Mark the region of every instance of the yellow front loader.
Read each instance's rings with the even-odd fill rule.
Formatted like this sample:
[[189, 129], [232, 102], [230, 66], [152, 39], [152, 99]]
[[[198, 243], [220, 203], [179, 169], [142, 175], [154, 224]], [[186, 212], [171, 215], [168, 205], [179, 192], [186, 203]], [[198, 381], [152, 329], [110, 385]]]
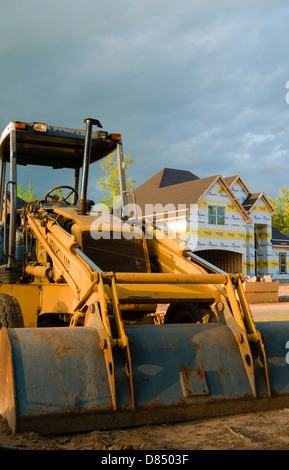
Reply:
[[[93, 126], [102, 127], [98, 120], [86, 119], [86, 130], [65, 129], [38, 123], [11, 122], [3, 132], [0, 143], [1, 171], [0, 191], [4, 204], [1, 211], [0, 252], [0, 402], [0, 412], [14, 432], [33, 430], [48, 434], [177, 421], [287, 406], [289, 401], [289, 367], [286, 361], [286, 345], [289, 333], [289, 323], [267, 322], [255, 324], [242, 285], [242, 275], [229, 275], [201, 260], [177, 240], [171, 238], [152, 224], [131, 223], [127, 215], [117, 217], [114, 213], [98, 211], [87, 195], [89, 167], [112, 152], [117, 152], [121, 193], [121, 214], [125, 213], [127, 198], [123, 165], [122, 136], [98, 130], [93, 131]], [[16, 196], [18, 165], [31, 165], [74, 170], [74, 185], [53, 188], [41, 199], [26, 204]], [[5, 175], [7, 163], [10, 168], [10, 176]], [[61, 195], [54, 196], [55, 189], [61, 190]]]

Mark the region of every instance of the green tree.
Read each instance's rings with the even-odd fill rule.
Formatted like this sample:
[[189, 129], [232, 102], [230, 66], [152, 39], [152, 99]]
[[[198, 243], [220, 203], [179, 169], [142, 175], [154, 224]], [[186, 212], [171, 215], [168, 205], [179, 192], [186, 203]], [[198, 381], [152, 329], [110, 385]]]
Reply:
[[269, 197], [269, 200], [276, 211], [276, 215], [272, 218], [272, 226], [282, 233], [285, 233], [289, 231], [289, 189], [284, 186], [279, 190], [279, 196], [275, 197], [276, 198]]
[[22, 199], [25, 200], [25, 191], [23, 185], [21, 183], [18, 185], [17, 192], [17, 196]]
[[[101, 187], [104, 191], [108, 193], [103, 199], [99, 201], [101, 203], [111, 208], [114, 202], [115, 203], [120, 196], [120, 188], [118, 176], [118, 166], [117, 161], [114, 154], [111, 154], [102, 161], [100, 165], [101, 169], [105, 172], [105, 176], [104, 176], [96, 181]], [[129, 156], [124, 156], [124, 168], [126, 179], [126, 189], [129, 191], [133, 191], [135, 188], [135, 181], [128, 176], [128, 170], [134, 161], [133, 157]]]
[[22, 184], [21, 183], [18, 185], [17, 192], [17, 196], [27, 202], [30, 202], [36, 199], [31, 183], [28, 184], [28, 188], [26, 192]]

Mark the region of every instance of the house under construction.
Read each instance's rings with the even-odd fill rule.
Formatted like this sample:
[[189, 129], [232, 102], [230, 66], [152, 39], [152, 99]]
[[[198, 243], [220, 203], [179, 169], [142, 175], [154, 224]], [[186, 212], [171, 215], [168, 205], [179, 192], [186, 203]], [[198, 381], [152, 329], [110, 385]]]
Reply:
[[219, 175], [203, 178], [199, 178], [191, 172], [177, 169], [164, 168], [134, 191], [135, 200], [141, 217], [145, 219], [154, 219], [156, 223], [165, 227], [168, 231], [172, 231], [178, 238], [186, 240], [188, 247], [199, 256], [229, 273], [241, 272], [245, 275], [262, 277], [270, 274], [274, 279], [283, 280], [289, 279], [289, 238], [272, 228], [272, 217], [275, 213], [274, 209], [264, 193], [252, 193], [239, 175], [225, 178]]

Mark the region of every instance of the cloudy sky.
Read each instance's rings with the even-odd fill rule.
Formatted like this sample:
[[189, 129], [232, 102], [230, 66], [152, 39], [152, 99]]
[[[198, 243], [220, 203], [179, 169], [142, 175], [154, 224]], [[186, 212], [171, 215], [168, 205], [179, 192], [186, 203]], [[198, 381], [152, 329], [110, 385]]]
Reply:
[[[34, 0], [15, 0], [1, 4], [0, 31], [1, 72], [0, 77], [0, 131], [12, 120], [37, 121], [67, 127], [84, 128], [83, 118], [90, 117], [99, 119], [106, 131], [123, 133], [124, 153], [135, 157], [129, 174], [139, 185], [165, 167], [188, 170], [201, 177], [216, 175], [229, 176], [240, 174], [252, 193], [262, 191], [275, 197], [282, 186], [289, 186], [289, 2], [284, 0], [181, 0], [177, 2], [170, 0], [83, 0], [79, 2], [64, 0], [41, 2]], [[55, 180], [49, 172], [39, 174], [34, 170], [24, 170], [22, 177], [24, 185], [30, 180], [38, 196], [56, 184], [71, 184], [66, 174]], [[91, 197], [97, 198], [96, 178], [102, 176], [98, 167], [90, 180]]]

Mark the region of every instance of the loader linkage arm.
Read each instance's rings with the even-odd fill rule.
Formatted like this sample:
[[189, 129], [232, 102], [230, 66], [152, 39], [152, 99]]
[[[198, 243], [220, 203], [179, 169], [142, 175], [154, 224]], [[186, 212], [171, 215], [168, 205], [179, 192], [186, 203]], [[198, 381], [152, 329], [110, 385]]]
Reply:
[[[256, 344], [258, 361], [263, 373], [267, 388], [268, 396], [271, 396], [271, 390], [270, 386], [266, 353], [260, 332], [257, 330], [250, 308], [249, 304], [244, 291], [243, 284], [243, 276], [239, 274], [237, 275], [232, 275], [231, 278], [232, 284], [238, 297], [239, 301], [237, 305], [234, 305], [234, 309], [241, 311], [244, 323], [244, 328], [247, 334], [248, 340], [252, 343]], [[230, 299], [232, 295], [230, 291], [232, 289], [227, 287], [228, 298]], [[235, 304], [236, 295], [235, 293], [233, 303]]]
[[[135, 406], [133, 379], [132, 372], [130, 346], [124, 328], [119, 305], [118, 289], [136, 286], [137, 289], [148, 287], [146, 293], [160, 285], [165, 289], [169, 290], [171, 286], [176, 284], [180, 286], [210, 283], [222, 283], [228, 296], [215, 306], [218, 310], [224, 310], [225, 316], [225, 322], [235, 336], [251, 386], [253, 396], [256, 396], [255, 378], [250, 344], [258, 350], [258, 363], [262, 370], [266, 384], [268, 396], [271, 396], [268, 374], [266, 355], [260, 334], [257, 330], [248, 305], [245, 298], [242, 283], [242, 277], [216, 274], [193, 275], [189, 274], [173, 274], [169, 273], [157, 274], [115, 273], [98, 273], [97, 291], [94, 295], [95, 302], [92, 316], [90, 312], [88, 324], [95, 324], [96, 318], [100, 319], [105, 332], [102, 336], [100, 346], [104, 351], [108, 376], [114, 405], [116, 408], [116, 397], [113, 358], [113, 350], [118, 349], [122, 351], [124, 359], [124, 368], [129, 384], [132, 410]], [[111, 317], [116, 327], [115, 330], [116, 334], [112, 334], [111, 325]], [[240, 304], [236, 297], [236, 292], [240, 300]], [[93, 316], [95, 320], [90, 323]], [[231, 306], [229, 311], [228, 304]]]

